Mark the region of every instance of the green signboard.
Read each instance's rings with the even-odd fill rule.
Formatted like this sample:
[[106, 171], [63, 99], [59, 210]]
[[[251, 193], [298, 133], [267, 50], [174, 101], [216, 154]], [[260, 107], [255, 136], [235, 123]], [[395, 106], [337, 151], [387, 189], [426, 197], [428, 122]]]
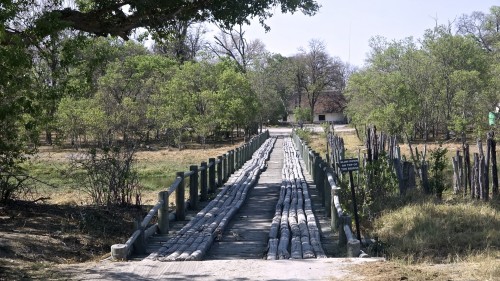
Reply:
[[489, 124], [490, 126], [494, 126], [495, 124], [496, 114], [493, 112], [489, 112], [488, 118], [489, 120]]

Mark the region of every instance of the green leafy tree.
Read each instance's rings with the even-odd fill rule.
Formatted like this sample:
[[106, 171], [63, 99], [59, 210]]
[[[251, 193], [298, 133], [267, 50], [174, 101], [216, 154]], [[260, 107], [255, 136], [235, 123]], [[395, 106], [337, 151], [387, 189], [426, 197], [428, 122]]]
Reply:
[[294, 77], [295, 75], [295, 86], [299, 100], [298, 104], [300, 107], [301, 103], [302, 95], [304, 95], [311, 110], [311, 119], [313, 119], [315, 106], [320, 98], [326, 90], [338, 88], [343, 88], [344, 79], [343, 74], [343, 65], [340, 60], [332, 58], [326, 51], [326, 47], [323, 42], [316, 40], [311, 40], [309, 43], [309, 50], [302, 50], [302, 52], [294, 57], [296, 67]]
[[105, 75], [100, 78], [99, 83], [99, 91], [97, 97], [108, 118], [108, 127], [111, 134], [116, 134], [126, 140], [130, 137], [131, 139], [145, 140], [147, 136], [147, 132], [155, 127], [157, 120], [152, 116], [147, 114], [149, 105], [152, 103], [152, 95], [159, 91], [162, 84], [172, 76], [176, 63], [170, 59], [157, 55], [139, 55], [125, 58], [123, 61], [117, 60], [108, 66]]
[[[128, 39], [132, 32], [138, 28], [146, 28], [152, 30], [159, 30], [170, 27], [180, 21], [187, 21], [191, 20], [199, 22], [208, 21], [216, 22], [223, 26], [228, 27], [238, 24], [249, 23], [249, 18], [257, 17], [266, 28], [265, 20], [272, 16], [273, 11], [277, 6], [283, 13], [299, 11], [312, 16], [320, 7], [314, 0], [293, 1], [289, 0], [267, 0], [254, 4], [249, 5], [247, 1], [227, 1], [223, 0], [207, 1], [157, 1], [153, 0], [141, 1], [136, 0], [127, 2], [115, 0], [104, 1], [90, 0], [80, 0], [76, 2], [79, 7], [62, 7], [56, 4], [60, 2], [56, 0], [50, 0], [45, 3], [48, 9], [31, 14], [30, 25], [9, 25], [5, 31], [9, 41], [18, 36], [27, 37], [35, 34], [40, 39], [54, 32], [70, 28], [104, 37], [109, 35]], [[34, 11], [39, 2], [23, 0], [24, 1], [7, 1], [4, 14], [9, 14], [11, 21], [21, 21], [21, 11]]]
[[287, 109], [289, 100], [293, 93], [293, 82], [291, 78], [291, 63], [290, 59], [279, 55], [268, 55], [266, 59], [260, 63], [255, 65], [253, 69], [247, 73], [247, 76], [251, 82], [252, 89], [255, 93], [260, 105], [259, 116], [259, 122], [262, 129], [262, 124], [268, 122], [275, 123], [287, 116]]

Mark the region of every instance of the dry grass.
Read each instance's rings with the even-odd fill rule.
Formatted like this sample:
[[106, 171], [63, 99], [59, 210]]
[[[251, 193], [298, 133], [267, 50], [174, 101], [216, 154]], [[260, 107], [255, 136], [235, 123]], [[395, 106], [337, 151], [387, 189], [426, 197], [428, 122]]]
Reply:
[[453, 204], [428, 202], [420, 204], [409, 205], [382, 215], [374, 222], [374, 232], [385, 244], [386, 256], [400, 258], [410, 261], [426, 261], [451, 262], [463, 260], [478, 253], [489, 253], [500, 256], [500, 242], [498, 238], [500, 233], [500, 215], [498, 210], [490, 206], [480, 202], [463, 203]]
[[473, 280], [484, 281], [496, 281], [500, 280], [500, 261], [486, 257], [481, 257], [484, 259], [475, 261], [464, 261], [445, 264], [424, 263], [414, 264], [410, 264], [400, 261], [390, 261], [367, 263], [362, 266], [350, 266], [349, 269], [357, 273], [350, 278], [342, 280], [396, 281], [402, 280], [421, 281], [426, 281], [430, 280], [441, 281], [469, 281]]
[[[146, 205], [154, 205], [157, 199], [157, 195], [158, 191], [167, 189], [175, 179], [176, 173], [182, 171], [189, 171], [189, 165], [200, 165], [202, 161], [208, 162], [208, 158], [215, 158], [241, 145], [241, 141], [231, 145], [219, 145], [215, 147], [180, 150], [166, 147], [153, 151], [140, 151], [136, 153], [136, 159], [135, 166], [137, 170], [139, 178], [139, 184], [141, 187], [142, 203]], [[46, 183], [50, 184], [50, 186], [36, 182], [33, 183], [39, 188], [32, 189], [25, 199], [30, 200], [34, 200], [41, 197], [48, 198], [45, 202], [53, 204], [86, 205], [90, 203], [88, 196], [81, 188], [74, 188], [75, 184], [71, 180], [67, 178], [66, 171], [69, 168], [70, 158], [79, 151], [47, 147], [42, 147], [39, 153], [32, 158], [29, 164], [25, 166], [30, 174]]]

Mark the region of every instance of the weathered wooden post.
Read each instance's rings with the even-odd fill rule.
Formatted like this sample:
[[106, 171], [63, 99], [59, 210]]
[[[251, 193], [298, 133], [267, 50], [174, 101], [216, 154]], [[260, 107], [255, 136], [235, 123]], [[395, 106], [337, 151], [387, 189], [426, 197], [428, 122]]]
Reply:
[[350, 229], [352, 229], [351, 225], [352, 225], [351, 217], [349, 215], [343, 214], [339, 219], [339, 246], [342, 247], [346, 246], [348, 241], [347, 242], [347, 237], [346, 235], [344, 226], [348, 225]]
[[122, 261], [123, 261], [127, 260], [128, 256], [128, 250], [127, 244], [115, 244], [111, 246], [111, 256], [113, 260]]
[[474, 161], [473, 164], [473, 185], [471, 189], [471, 197], [474, 198], [480, 198], [478, 197], [479, 193], [479, 155], [478, 153], [474, 153], [473, 156]]
[[163, 201], [163, 203], [159, 209], [158, 210], [158, 230], [159, 234], [167, 234], [169, 230], [169, 214], [168, 203], [169, 205], [168, 199], [169, 195], [167, 191], [162, 191], [158, 193], [158, 201]]
[[246, 143], [245, 146], [245, 158], [244, 162], [248, 161], [251, 157], [250, 151], [250, 147], [249, 143]]
[[141, 225], [141, 221], [137, 219], [136, 224], [136, 229], [140, 231], [140, 233], [133, 245], [135, 253], [140, 254], [142, 254], [141, 255], [146, 253], [146, 247], [145, 228]]
[[200, 201], [207, 201], [208, 199], [208, 179], [207, 181], [208, 168], [207, 164], [204, 160], [202, 163], [201, 161], [200, 178]]
[[485, 157], [483, 149], [483, 147], [481, 139], [477, 139], [477, 143], [479, 154], [479, 188], [478, 195], [480, 199], [484, 200], [485, 193], [486, 177], [487, 172], [486, 167]]
[[227, 180], [230, 173], [229, 173], [228, 169], [229, 165], [228, 166], [229, 157], [229, 153], [225, 153], [223, 159], [223, 182], [225, 183]]
[[324, 161], [322, 170], [323, 174], [323, 192], [324, 196], [325, 208], [326, 216], [329, 217], [333, 214], [328, 210], [331, 210], [332, 204], [331, 199], [332, 201], [331, 190], [332, 188], [328, 180], [328, 173], [332, 173], [332, 171], [327, 162], [325, 162]]
[[209, 158], [209, 170], [208, 174], [209, 180], [208, 178], [209, 186], [209, 192], [211, 193], [215, 193], [216, 191], [216, 184], [215, 169], [216, 167], [215, 158]]
[[360, 253], [361, 249], [361, 244], [359, 240], [355, 239], [352, 239], [347, 242], [347, 257], [358, 257]]
[[499, 192], [498, 181], [498, 174], [496, 156], [496, 142], [494, 138], [493, 131], [492, 133], [492, 137], [491, 152], [492, 172], [492, 197], [495, 198], [497, 197]]
[[177, 172], [177, 177], [181, 179], [179, 184], [176, 190], [176, 220], [181, 221], [185, 220], [185, 185], [184, 172]]
[[240, 147], [237, 147], [235, 150], [235, 170], [237, 170], [241, 167], [240, 163], [241, 159], [241, 151]]
[[234, 150], [232, 149], [229, 151], [228, 152], [229, 156], [228, 165], [229, 166], [227, 178], [226, 181], [234, 172]]
[[317, 159], [316, 171], [317, 177], [317, 184], [316, 186], [318, 190], [321, 197], [322, 207], [326, 206], [325, 200], [324, 187], [325, 182], [324, 177], [325, 179], [323, 168], [321, 167], [323, 167], [322, 163], [324, 163], [324, 162], [319, 154], [318, 153], [316, 157]]
[[217, 169], [217, 186], [220, 187], [223, 185], [223, 165], [224, 159], [223, 161], [223, 156], [218, 156]]
[[311, 149], [308, 145], [307, 147], [307, 151], [309, 167], [309, 173], [314, 176], [313, 167], [314, 169], [314, 156], [311, 152]]
[[311, 169], [310, 173], [312, 177], [314, 183], [317, 187], [317, 170], [316, 168], [318, 164], [317, 161], [318, 161], [317, 157], [315, 153], [312, 153], [311, 158]]
[[334, 232], [335, 231], [339, 230], [339, 226], [341, 222], [339, 218], [339, 214], [335, 204], [335, 198], [339, 198], [340, 194], [340, 188], [336, 186], [331, 188], [331, 228]]
[[466, 196], [469, 188], [470, 191], [472, 184], [472, 177], [471, 170], [470, 157], [469, 146], [470, 145], [467, 144], [463, 145], [464, 165], [464, 186], [463, 195]]
[[190, 187], [189, 194], [190, 192], [189, 206], [191, 210], [197, 210], [198, 208], [199, 203], [198, 186], [198, 166], [196, 165], [191, 165], [190, 168], [191, 173], [190, 178]]

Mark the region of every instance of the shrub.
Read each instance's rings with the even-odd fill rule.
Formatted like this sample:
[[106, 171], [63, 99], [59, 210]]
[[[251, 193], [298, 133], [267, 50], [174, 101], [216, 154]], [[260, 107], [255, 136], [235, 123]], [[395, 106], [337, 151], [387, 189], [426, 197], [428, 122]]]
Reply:
[[127, 205], [131, 204], [135, 198], [135, 205], [140, 205], [140, 192], [137, 173], [133, 167], [135, 150], [118, 147], [108, 148], [100, 150], [93, 148], [86, 153], [75, 155], [71, 160], [71, 173], [76, 181], [79, 183], [90, 196], [93, 203], [97, 205]]

